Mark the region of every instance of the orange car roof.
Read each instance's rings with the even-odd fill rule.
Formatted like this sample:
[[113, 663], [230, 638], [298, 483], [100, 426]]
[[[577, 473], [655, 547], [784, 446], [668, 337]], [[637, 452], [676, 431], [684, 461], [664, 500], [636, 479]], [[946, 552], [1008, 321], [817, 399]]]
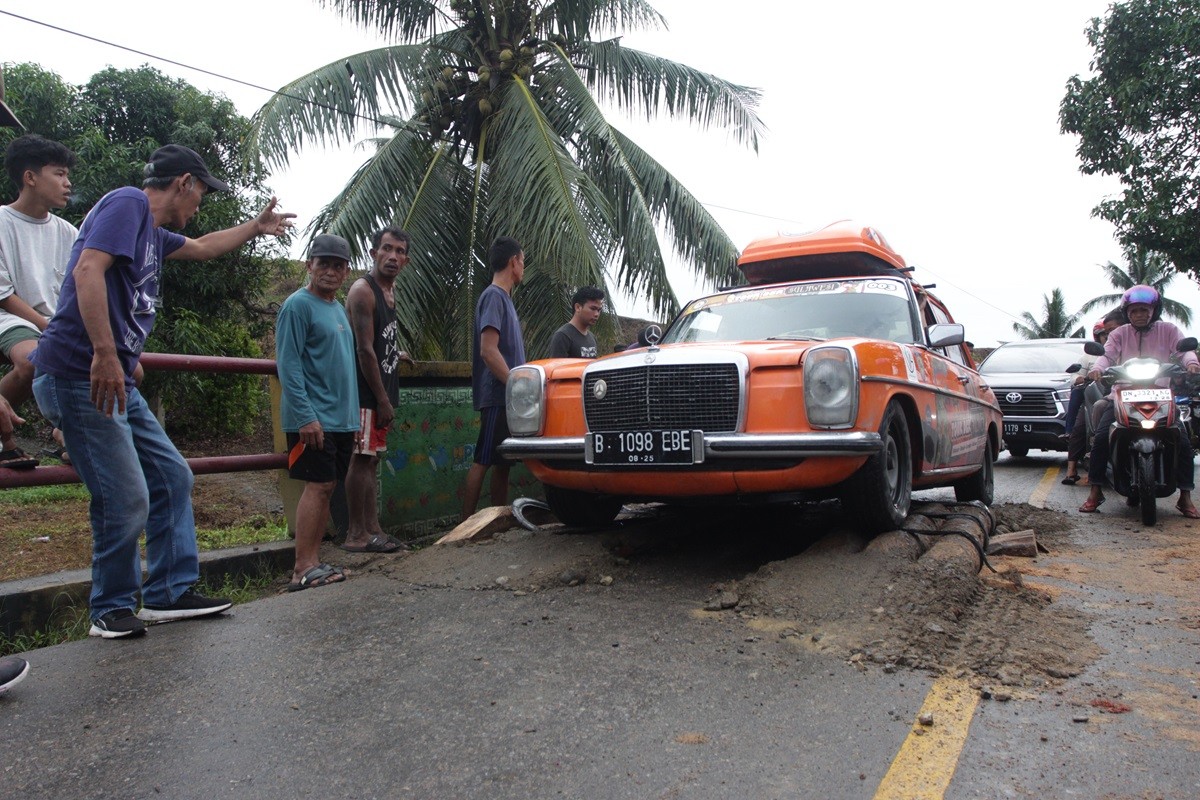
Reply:
[[893, 250], [881, 233], [874, 228], [846, 220], [834, 223], [814, 232], [795, 235], [784, 235], [754, 240], [745, 249], [737, 262], [750, 284], [759, 284], [828, 277], [833, 278], [874, 275], [889, 275], [907, 277], [910, 270], [901, 256]]

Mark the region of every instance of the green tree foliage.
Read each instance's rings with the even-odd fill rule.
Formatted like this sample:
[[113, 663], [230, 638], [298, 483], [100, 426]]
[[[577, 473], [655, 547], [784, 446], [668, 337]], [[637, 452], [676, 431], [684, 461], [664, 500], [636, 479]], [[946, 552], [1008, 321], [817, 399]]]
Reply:
[[1167, 286], [1176, 276], [1175, 271], [1163, 254], [1149, 252], [1140, 248], [1132, 248], [1126, 251], [1127, 268], [1123, 268], [1110, 261], [1100, 266], [1109, 282], [1117, 291], [1113, 293], [1103, 294], [1089, 300], [1081, 308], [1081, 314], [1100, 308], [1106, 311], [1120, 305], [1124, 291], [1136, 285], [1152, 285], [1163, 298], [1163, 314], [1178, 319], [1185, 327], [1190, 326], [1192, 317], [1190, 308], [1181, 303], [1167, 298], [1165, 292]]
[[1071, 77], [1059, 111], [1062, 131], [1080, 136], [1078, 151], [1083, 173], [1118, 175], [1125, 189], [1120, 197], [1104, 200], [1094, 212], [1114, 224], [1124, 243], [1164, 254], [1181, 270], [1200, 276], [1200, 122], [1200, 0], [1128, 0], [1112, 4], [1105, 19], [1093, 18], [1086, 34], [1095, 53], [1089, 78]]
[[467, 358], [475, 299], [492, 277], [483, 256], [495, 235], [512, 235], [526, 247], [528, 269], [515, 298], [533, 356], [570, 312], [568, 297], [580, 284], [616, 288], [646, 299], [661, 318], [673, 315], [680, 307], [667, 278], [660, 231], [678, 256], [711, 283], [736, 283], [735, 247], [709, 213], [674, 177], [603, 115], [599, 101], [650, 119], [661, 113], [728, 129], [737, 142], [756, 148], [762, 126], [755, 112], [759, 93], [672, 61], [622, 46], [619, 37], [601, 39], [604, 34], [663, 25], [663, 18], [643, 0], [324, 0], [323, 5], [397, 43], [341, 58], [288, 84], [255, 115], [255, 139], [269, 158], [280, 164], [303, 145], [355, 142], [364, 124], [378, 136], [367, 140], [370, 156], [313, 223], [313, 230], [340, 232], [361, 252], [371, 232], [384, 223], [401, 224], [413, 237], [412, 261], [398, 281], [397, 303], [402, 337], [407, 349], [424, 358]]
[[1022, 312], [1023, 323], [1012, 323], [1013, 330], [1025, 339], [1062, 338], [1069, 338], [1080, 335], [1078, 324], [1081, 314], [1068, 315], [1065, 311], [1065, 301], [1061, 289], [1055, 288], [1050, 295], [1043, 295], [1043, 317], [1040, 321], [1028, 312]]
[[[250, 124], [225, 97], [208, 94], [147, 66], [131, 70], [105, 69], [81, 86], [66, 84], [58, 75], [34, 64], [17, 64], [6, 67], [6, 100], [29, 131], [61, 141], [76, 152], [79, 162], [71, 175], [75, 195], [63, 215], [77, 225], [103, 193], [124, 185], [141, 185], [144, 165], [155, 148], [168, 143], [184, 144], [200, 153], [213, 174], [228, 182], [235, 191], [208, 196], [182, 234], [195, 237], [242, 222], [259, 210], [269, 196], [266, 166], [243, 148]], [[273, 315], [259, 307], [261, 294], [275, 274], [284, 253], [278, 241], [260, 239], [227, 256], [207, 262], [165, 261], [162, 288], [163, 306], [147, 346], [147, 351], [253, 357], [262, 355], [254, 339], [270, 329]], [[185, 373], [150, 373], [142, 389], [149, 395], [162, 395], [172, 428], [199, 433], [248, 432], [266, 401], [260, 380], [253, 376], [198, 376]], [[16, 189], [5, 179], [0, 202], [11, 202]], [[16, 132], [0, 131], [0, 146], [6, 146]]]

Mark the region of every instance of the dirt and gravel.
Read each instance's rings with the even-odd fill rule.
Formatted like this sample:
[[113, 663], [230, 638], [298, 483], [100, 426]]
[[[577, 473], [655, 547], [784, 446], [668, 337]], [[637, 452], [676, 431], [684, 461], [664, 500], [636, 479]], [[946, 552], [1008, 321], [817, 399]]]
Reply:
[[[737, 635], [747, 641], [776, 643], [779, 647], [816, 649], [868, 669], [919, 669], [968, 676], [979, 686], [1009, 692], [1052, 685], [1078, 673], [1101, 654], [1087, 634], [1088, 616], [1054, 600], [1045, 590], [1025, 585], [1022, 575], [1037, 559], [992, 558], [998, 573], [968, 571], [953, 563], [864, 549], [867, 543], [845, 530], [829, 509], [797, 515], [762, 513], [750, 516], [713, 513], [692, 515], [648, 509], [644, 518], [632, 518], [611, 532], [579, 533], [552, 527], [534, 532], [515, 528], [483, 542], [461, 546], [432, 546], [402, 558], [338, 554], [345, 566], [428, 587], [523, 592], [602, 590], [605, 586], [671, 581], [696, 598], [696, 612], [741, 622]], [[1069, 542], [1071, 523], [1066, 515], [1025, 505], [994, 506], [998, 531], [1033, 529], [1051, 551]]]

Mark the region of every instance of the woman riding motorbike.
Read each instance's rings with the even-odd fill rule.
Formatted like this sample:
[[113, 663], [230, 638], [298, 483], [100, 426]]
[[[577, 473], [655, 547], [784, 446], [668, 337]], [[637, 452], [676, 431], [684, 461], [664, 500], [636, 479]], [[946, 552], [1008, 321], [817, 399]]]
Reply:
[[[1097, 359], [1087, 377], [1097, 381], [1105, 369], [1134, 357], [1151, 357], [1165, 363], [1176, 352], [1176, 343], [1183, 338], [1182, 332], [1173, 324], [1161, 320], [1161, 296], [1152, 286], [1138, 285], [1127, 290], [1122, 297], [1122, 308], [1129, 323], [1119, 327], [1108, 336], [1104, 354]], [[1088, 475], [1090, 487], [1089, 497], [1078, 510], [1083, 513], [1094, 513], [1104, 501], [1103, 486], [1107, 480], [1106, 474], [1109, 452], [1109, 429], [1115, 418], [1115, 408], [1108, 403], [1097, 424], [1091, 452]], [[1177, 477], [1180, 497], [1175, 507], [1186, 517], [1200, 520], [1200, 513], [1191, 500], [1191, 492], [1194, 488], [1193, 452], [1187, 437], [1183, 436], [1177, 449]], [[1182, 353], [1181, 362], [1190, 373], [1200, 373], [1200, 361], [1194, 352]]]

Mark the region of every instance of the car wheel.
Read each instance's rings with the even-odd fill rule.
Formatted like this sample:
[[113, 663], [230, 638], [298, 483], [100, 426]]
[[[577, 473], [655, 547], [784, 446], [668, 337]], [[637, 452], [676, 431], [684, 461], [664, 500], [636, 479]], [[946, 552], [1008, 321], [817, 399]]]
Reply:
[[956, 482], [954, 486], [956, 500], [962, 502], [979, 501], [987, 505], [991, 505], [994, 498], [994, 470], [992, 445], [989, 438], [985, 445], [982, 463], [979, 470], [969, 477]]
[[883, 441], [883, 449], [871, 457], [847, 483], [842, 498], [843, 508], [848, 510], [858, 527], [868, 533], [879, 533], [900, 527], [907, 518], [911, 503], [912, 479], [912, 454], [907, 420], [899, 404], [893, 401], [887, 406], [880, 430]]
[[554, 514], [562, 523], [574, 527], [589, 527], [602, 526], [612, 522], [620, 512], [623, 504], [619, 498], [550, 486], [546, 484], [545, 489], [547, 503]]
[[1010, 445], [1007, 449], [1011, 456], [1017, 458], [1023, 458], [1027, 456], [1029, 451], [1029, 447], [1019, 446], [1015, 447]]

